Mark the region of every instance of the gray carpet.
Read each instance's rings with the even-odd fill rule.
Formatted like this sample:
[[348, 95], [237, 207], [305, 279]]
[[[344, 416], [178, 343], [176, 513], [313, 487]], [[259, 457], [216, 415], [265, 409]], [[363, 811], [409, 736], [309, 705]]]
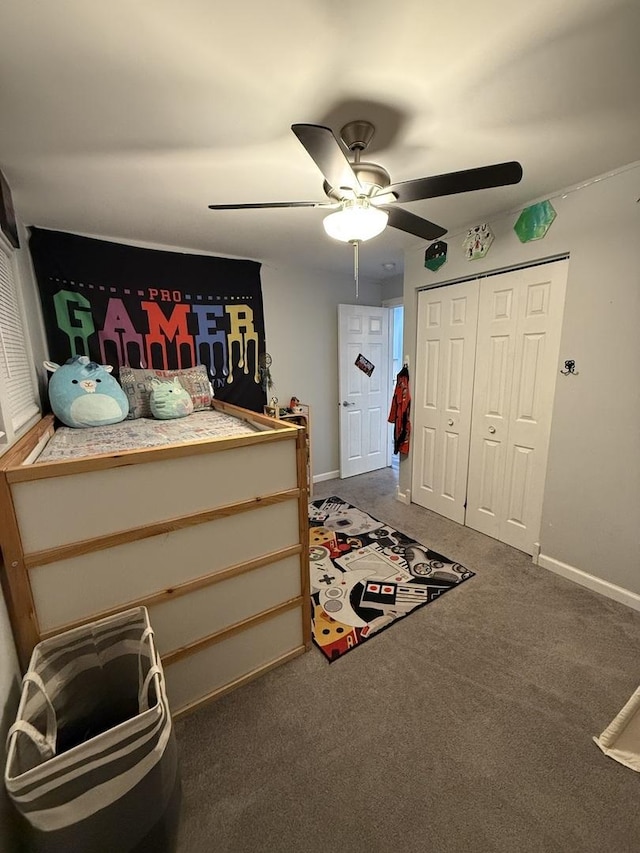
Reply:
[[316, 485], [313, 498], [335, 494], [474, 570], [477, 576], [330, 665], [316, 649], [176, 723], [185, 786], [180, 853], [392, 853], [637, 853], [640, 849], [640, 776], [603, 755], [590, 739], [605, 728], [640, 682], [640, 614], [534, 566], [527, 555], [413, 505], [405, 507], [394, 499], [396, 476], [389, 470]]

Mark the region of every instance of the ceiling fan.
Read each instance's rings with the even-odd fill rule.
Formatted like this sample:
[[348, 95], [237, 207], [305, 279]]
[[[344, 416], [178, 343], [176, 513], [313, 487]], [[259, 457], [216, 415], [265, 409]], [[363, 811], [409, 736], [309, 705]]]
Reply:
[[[324, 177], [323, 189], [329, 201], [298, 201], [208, 205], [211, 210], [238, 210], [276, 208], [322, 208], [335, 210], [323, 220], [325, 231], [333, 238], [356, 245], [380, 234], [387, 225], [429, 241], [438, 239], [446, 233], [446, 229], [428, 220], [413, 214], [396, 204], [518, 183], [522, 177], [522, 166], [514, 161], [395, 183], [383, 167], [375, 163], [362, 161], [361, 154], [367, 149], [375, 132], [374, 125], [364, 119], [348, 123], [340, 130], [340, 141], [329, 127], [304, 123], [294, 124], [290, 127]], [[354, 158], [350, 161], [346, 152], [352, 152]]]

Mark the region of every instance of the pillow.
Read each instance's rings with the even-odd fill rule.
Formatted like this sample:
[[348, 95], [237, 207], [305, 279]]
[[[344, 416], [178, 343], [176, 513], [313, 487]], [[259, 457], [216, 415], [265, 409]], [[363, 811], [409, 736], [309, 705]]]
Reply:
[[48, 389], [50, 403], [53, 412], [66, 426], [77, 428], [99, 426], [117, 423], [124, 420], [129, 410], [128, 399], [116, 380], [110, 374], [113, 369], [111, 365], [100, 365], [91, 361], [85, 356], [74, 356], [61, 366], [53, 362], [45, 361], [44, 365], [47, 371], [52, 373]]
[[170, 379], [177, 378], [182, 386], [188, 393], [192, 399], [194, 411], [210, 408], [213, 394], [206, 366], [199, 365], [192, 368], [169, 370], [121, 367], [119, 375], [120, 383], [129, 401], [129, 410], [128, 419], [134, 419], [144, 417], [149, 418], [153, 416], [150, 406], [150, 399], [152, 388], [152, 379]]
[[150, 396], [150, 408], [154, 417], [160, 419], [170, 419], [183, 417], [193, 413], [194, 405], [190, 395], [181, 384], [177, 376], [171, 381], [162, 381], [155, 378], [151, 379], [152, 388]]

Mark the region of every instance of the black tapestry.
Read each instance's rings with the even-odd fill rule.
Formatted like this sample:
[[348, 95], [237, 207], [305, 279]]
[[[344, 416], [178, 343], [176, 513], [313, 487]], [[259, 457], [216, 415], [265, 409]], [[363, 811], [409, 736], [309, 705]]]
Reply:
[[30, 247], [40, 294], [51, 361], [61, 364], [74, 355], [85, 355], [95, 362], [112, 365], [116, 376], [121, 365], [162, 369], [188, 368], [197, 364], [207, 365], [216, 398], [260, 412], [266, 399], [259, 379], [258, 361], [266, 349], [259, 263], [135, 247], [60, 232], [31, 228]]

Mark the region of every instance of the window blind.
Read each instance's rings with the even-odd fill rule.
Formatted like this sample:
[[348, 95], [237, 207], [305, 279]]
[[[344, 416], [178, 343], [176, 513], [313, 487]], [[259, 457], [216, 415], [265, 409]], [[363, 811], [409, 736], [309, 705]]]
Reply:
[[39, 412], [40, 408], [29, 356], [29, 346], [20, 312], [15, 281], [10, 257], [0, 247], [0, 371], [2, 398], [0, 402], [6, 430], [10, 424], [14, 434]]

